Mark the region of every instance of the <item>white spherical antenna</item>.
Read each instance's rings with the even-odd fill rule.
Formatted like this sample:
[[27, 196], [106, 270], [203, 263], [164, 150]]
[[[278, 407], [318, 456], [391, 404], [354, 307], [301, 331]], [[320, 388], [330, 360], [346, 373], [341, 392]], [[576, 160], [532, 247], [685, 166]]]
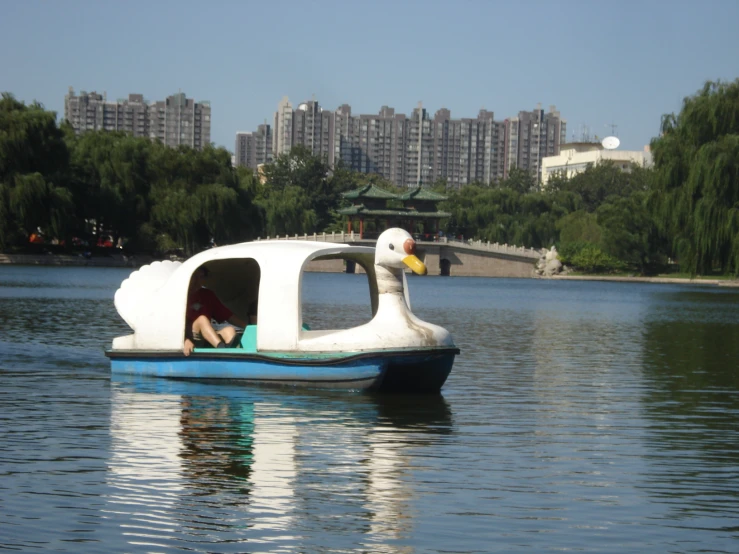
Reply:
[[620, 145], [620, 141], [617, 137], [613, 136], [608, 136], [603, 139], [601, 143], [603, 147], [607, 150], [611, 150], [615, 149]]

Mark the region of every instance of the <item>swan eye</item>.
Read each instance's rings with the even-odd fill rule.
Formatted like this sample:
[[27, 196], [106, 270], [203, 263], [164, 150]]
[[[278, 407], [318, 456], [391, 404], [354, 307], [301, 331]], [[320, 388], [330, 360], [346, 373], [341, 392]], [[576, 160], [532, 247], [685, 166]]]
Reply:
[[394, 250], [395, 248], [393, 244], [391, 244], [393, 243], [389, 244], [389, 248], [390, 250]]

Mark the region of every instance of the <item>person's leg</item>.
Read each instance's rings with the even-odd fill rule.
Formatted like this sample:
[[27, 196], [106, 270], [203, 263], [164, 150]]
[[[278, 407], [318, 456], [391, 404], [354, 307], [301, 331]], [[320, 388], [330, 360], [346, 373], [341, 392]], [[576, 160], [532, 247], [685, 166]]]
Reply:
[[210, 344], [214, 347], [217, 347], [222, 340], [220, 335], [216, 332], [211, 323], [210, 318], [204, 315], [201, 315], [193, 322], [192, 327], [193, 333], [198, 333]]
[[236, 330], [233, 326], [227, 325], [218, 331], [218, 333], [226, 344], [229, 344], [236, 334]]

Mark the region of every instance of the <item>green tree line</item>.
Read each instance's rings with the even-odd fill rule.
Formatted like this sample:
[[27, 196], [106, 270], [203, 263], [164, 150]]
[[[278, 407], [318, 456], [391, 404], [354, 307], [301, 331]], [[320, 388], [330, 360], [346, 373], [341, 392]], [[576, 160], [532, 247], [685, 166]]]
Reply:
[[[340, 165], [332, 169], [326, 162], [299, 145], [264, 168], [264, 183], [248, 168], [232, 167], [229, 151], [211, 146], [199, 151], [187, 147], [169, 148], [155, 141], [119, 133], [96, 131], [76, 136], [69, 123], [57, 124], [56, 115], [37, 103], [26, 105], [5, 92], [0, 100], [0, 249], [17, 250], [27, 247], [31, 235], [40, 233], [70, 245], [72, 237], [108, 236], [124, 238], [132, 251], [164, 253], [175, 249], [189, 255], [205, 247], [212, 238], [219, 244], [252, 240], [258, 237], [340, 230], [344, 222], [336, 213], [343, 204], [341, 193], [371, 181], [392, 191], [394, 187], [379, 176], [355, 173]], [[655, 167], [624, 171], [606, 162], [569, 178], [552, 176], [543, 189], [529, 173], [513, 169], [507, 179], [491, 183], [475, 183], [450, 191], [442, 180], [433, 187], [449, 196], [439, 207], [452, 215], [442, 226], [448, 235], [537, 248], [557, 246], [564, 263], [587, 272], [625, 270], [648, 274], [662, 271], [670, 260], [678, 263], [682, 271], [697, 274], [721, 273], [739, 275], [739, 82], [708, 82], [698, 93], [685, 99], [680, 113], [664, 115], [659, 136], [651, 141]]]
[[357, 183], [355, 175], [340, 169], [331, 172], [327, 164], [301, 147], [295, 147], [289, 155], [282, 156], [267, 168], [268, 183], [262, 185], [250, 169], [231, 166], [231, 153], [223, 148], [207, 147], [200, 152], [188, 147], [168, 148], [159, 142], [115, 132], [95, 131], [76, 136], [69, 123], [57, 124], [55, 114], [36, 103], [26, 106], [5, 92], [0, 100], [0, 249], [9, 250], [27, 248], [31, 235], [40, 235], [70, 244], [71, 237], [86, 238], [104, 236], [124, 238], [131, 251], [162, 252], [176, 250], [191, 254], [203, 248], [213, 239], [219, 244], [246, 241], [259, 237], [320, 231], [333, 223], [342, 192]]

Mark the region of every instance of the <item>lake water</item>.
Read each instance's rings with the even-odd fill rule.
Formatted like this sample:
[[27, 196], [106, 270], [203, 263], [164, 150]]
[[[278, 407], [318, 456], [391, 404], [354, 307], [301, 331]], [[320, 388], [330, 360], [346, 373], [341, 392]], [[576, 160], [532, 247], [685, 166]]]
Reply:
[[[439, 396], [387, 396], [112, 378], [103, 352], [114, 336], [128, 333], [111, 300], [127, 269], [0, 266], [0, 550], [79, 552], [614, 552], [739, 552], [739, 290], [716, 287], [559, 281], [456, 278], [410, 278], [411, 298], [416, 315], [450, 329], [461, 351], [450, 377]], [[317, 326], [368, 319], [362, 276], [309, 274], [305, 310]]]

